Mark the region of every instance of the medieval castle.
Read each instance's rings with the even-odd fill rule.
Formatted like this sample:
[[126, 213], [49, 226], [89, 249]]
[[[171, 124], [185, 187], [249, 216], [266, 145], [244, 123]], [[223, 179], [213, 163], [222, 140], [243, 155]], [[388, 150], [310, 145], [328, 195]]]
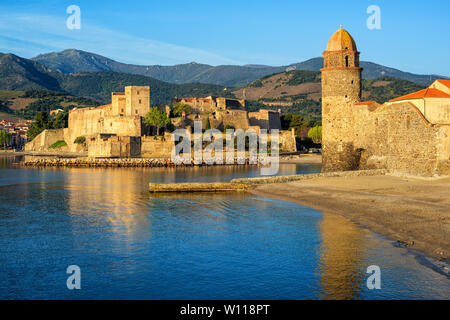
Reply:
[[323, 171], [336, 171], [379, 168], [390, 169], [409, 174], [430, 176], [450, 174], [450, 80], [437, 80], [426, 89], [392, 100], [381, 105], [373, 101], [361, 102], [361, 71], [356, 43], [349, 33], [341, 27], [331, 38], [324, 53], [324, 65], [322, 73]]
[[[68, 120], [68, 128], [49, 130], [45, 130], [25, 146], [25, 151], [36, 151], [42, 153], [55, 153], [49, 147], [56, 142], [65, 142], [66, 145], [56, 151], [61, 152], [68, 152], [82, 156], [87, 156], [94, 158], [166, 157], [170, 157], [174, 144], [171, 133], [166, 132], [163, 137], [145, 135], [149, 132], [142, 120], [150, 110], [150, 86], [127, 86], [124, 92], [112, 92], [110, 104], [94, 108], [81, 108], [70, 110]], [[282, 111], [260, 110], [256, 112], [248, 112], [244, 100], [237, 100], [218, 97], [208, 97], [206, 98], [174, 98], [173, 103], [180, 102], [191, 106], [191, 113], [169, 119], [173, 127], [177, 128], [192, 130], [195, 121], [201, 121], [204, 129], [208, 121], [212, 128], [223, 131], [228, 128], [245, 130], [252, 129], [258, 132], [262, 129], [280, 129], [280, 137], [281, 149], [285, 151], [296, 152], [295, 131], [281, 131], [280, 115]], [[163, 111], [170, 115], [171, 108], [167, 105]]]

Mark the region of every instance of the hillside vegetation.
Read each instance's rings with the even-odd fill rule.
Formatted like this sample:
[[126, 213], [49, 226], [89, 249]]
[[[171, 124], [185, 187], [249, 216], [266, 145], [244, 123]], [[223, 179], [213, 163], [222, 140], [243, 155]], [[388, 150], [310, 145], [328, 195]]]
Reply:
[[151, 104], [169, 103], [172, 98], [176, 96], [187, 96], [185, 97], [216, 95], [232, 97], [232, 95], [223, 86], [207, 84], [191, 83], [183, 84], [179, 85], [165, 82], [141, 75], [121, 73], [109, 71], [101, 72], [86, 72], [66, 74], [51, 70], [36, 62], [10, 54], [0, 54], [0, 90], [27, 90], [31, 89], [61, 92], [66, 95], [84, 97], [97, 100], [100, 103], [110, 103], [111, 92], [116, 91], [123, 91], [125, 86], [130, 85], [151, 86]]
[[171, 99], [176, 96], [181, 97], [206, 96], [210, 95], [231, 96], [224, 87], [215, 85], [195, 83], [178, 85], [167, 83], [151, 78], [144, 76], [128, 74], [107, 71], [105, 72], [83, 73], [77, 73], [64, 76], [60, 82], [62, 90], [76, 96], [83, 96], [90, 97], [105, 103], [109, 103], [111, 96], [111, 92], [120, 91], [124, 91], [124, 87], [132, 85], [139, 86], [150, 86], [150, 95], [152, 105], [170, 103]]
[[[312, 71], [298, 71], [296, 70], [263, 77], [251, 83], [247, 86], [233, 91], [236, 96], [240, 98], [244, 98], [244, 89], [246, 99], [248, 99], [248, 105], [250, 110], [256, 110], [261, 108], [274, 109], [282, 109], [284, 113], [293, 113], [309, 117], [314, 120], [321, 119], [321, 91], [320, 72]], [[397, 97], [425, 88], [426, 86], [405, 80], [389, 77], [382, 77], [378, 79], [368, 80], [362, 80], [362, 99], [367, 101], [372, 100], [383, 103]]]
[[[5, 114], [9, 114], [12, 119], [16, 118], [25, 119], [32, 119], [40, 112], [48, 112], [54, 109], [62, 109], [67, 111], [68, 109], [76, 107], [94, 107], [99, 105], [99, 102], [91, 99], [71, 96], [61, 92], [31, 89], [33, 90], [21, 91], [8, 91], [4, 90], [0, 92], [0, 111], [5, 113], [2, 118], [8, 118]], [[22, 103], [17, 103], [19, 101]]]

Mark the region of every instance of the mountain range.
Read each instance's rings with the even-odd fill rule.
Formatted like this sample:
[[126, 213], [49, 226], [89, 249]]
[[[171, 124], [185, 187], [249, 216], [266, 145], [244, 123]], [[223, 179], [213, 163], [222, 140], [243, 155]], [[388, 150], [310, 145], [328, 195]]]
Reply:
[[[22, 58], [12, 54], [0, 54], [0, 90], [26, 91], [31, 89], [56, 91], [65, 95], [65, 102], [74, 100], [69, 96], [84, 98], [95, 99], [97, 103], [110, 103], [111, 92], [122, 91], [126, 85], [142, 85], [151, 86], [151, 105], [170, 103], [172, 97], [199, 97], [211, 95], [247, 99], [250, 110], [257, 110], [261, 108], [283, 108], [284, 112], [291, 112], [320, 119], [321, 73], [314, 70], [320, 68], [322, 62], [319, 58], [308, 60], [295, 66], [283, 67], [280, 72], [263, 76], [240, 87], [228, 88], [221, 85], [204, 83], [169, 83], [145, 75], [126, 73], [126, 65], [109, 60], [107, 64], [102, 62], [102, 57], [96, 56], [90, 59], [73, 59], [67, 65], [60, 61], [59, 66], [71, 74], [52, 69], [58, 66], [48, 67], [35, 60]], [[363, 98], [383, 102], [401, 95], [424, 88], [424, 84], [387, 76], [383, 76], [373, 80], [363, 79]], [[193, 64], [164, 67], [172, 73], [160, 73], [166, 76], [183, 75], [185, 79], [200, 68], [213, 68], [214, 72], [209, 74], [210, 78], [216, 74], [222, 77], [228, 76], [228, 81], [234, 81], [238, 78], [252, 79], [260, 74], [280, 70], [274, 67], [256, 65], [215, 67]], [[1, 112], [13, 113], [30, 118], [38, 111], [45, 111], [56, 106], [59, 100], [54, 103], [46, 101], [32, 101], [23, 96], [18, 96], [20, 101], [12, 99], [0, 99], [2, 106]], [[228, 70], [227, 67], [246, 71], [241, 74], [225, 73], [220, 70]], [[389, 68], [373, 64], [379, 69], [392, 73]], [[75, 71], [89, 66], [93, 69], [86, 71]], [[407, 73], [401, 73], [401, 75], [421, 77]], [[107, 67], [116, 71], [107, 70], [95, 71]], [[313, 69], [312, 71], [300, 70], [296, 68]], [[83, 54], [84, 58], [90, 57]]]
[[28, 59], [22, 58], [12, 54], [6, 54], [0, 53], [0, 90], [28, 90], [32, 89], [57, 91], [80, 97], [87, 97], [95, 99], [100, 102], [105, 103], [110, 102], [111, 92], [118, 91], [123, 91], [125, 86], [132, 85], [145, 85], [151, 87], [151, 103], [155, 105], [163, 103], [169, 103], [172, 98], [176, 96], [202, 96], [209, 95], [232, 96], [232, 94], [227, 92], [223, 86], [208, 84], [195, 83], [176, 84], [164, 82], [147, 76], [125, 73], [109, 71], [97, 72], [79, 72], [67, 74], [56, 71], [43, 65], [38, 62]]
[[[47, 67], [65, 74], [77, 72], [90, 72], [109, 71], [147, 76], [163, 81], [176, 84], [193, 83], [203, 83], [214, 84], [229, 87], [242, 87], [253, 81], [265, 76], [285, 71], [297, 70], [320, 71], [323, 65], [323, 60], [320, 56], [306, 61], [285, 66], [246, 65], [242, 66], [230, 65], [213, 66], [194, 62], [171, 66], [150, 65], [146, 66], [127, 64], [116, 61], [97, 54], [74, 49], [69, 49], [59, 52], [54, 52], [39, 55], [31, 59]], [[437, 79], [447, 77], [436, 75], [420, 75], [402, 71], [371, 62], [361, 61], [360, 66], [364, 69], [362, 75], [364, 79], [374, 79], [387, 76], [403, 79], [423, 84], [429, 84]]]

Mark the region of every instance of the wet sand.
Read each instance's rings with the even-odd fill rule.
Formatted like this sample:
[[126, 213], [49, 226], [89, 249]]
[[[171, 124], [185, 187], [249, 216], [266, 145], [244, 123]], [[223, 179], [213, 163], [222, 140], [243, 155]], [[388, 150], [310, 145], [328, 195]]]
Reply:
[[367, 227], [375, 232], [386, 235], [395, 241], [399, 240], [412, 249], [420, 251], [431, 257], [450, 263], [450, 177], [442, 178], [428, 178], [406, 177], [390, 175], [378, 176], [332, 177], [321, 177], [295, 182], [259, 185], [250, 192], [272, 198], [298, 203], [328, 213], [340, 214], [363, 226]]

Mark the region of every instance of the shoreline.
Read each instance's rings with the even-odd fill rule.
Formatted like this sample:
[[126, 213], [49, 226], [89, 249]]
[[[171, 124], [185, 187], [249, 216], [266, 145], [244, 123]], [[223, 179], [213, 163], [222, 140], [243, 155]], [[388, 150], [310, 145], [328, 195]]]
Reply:
[[[3, 156], [27, 156], [36, 157], [27, 160], [15, 163], [14, 165], [25, 167], [179, 167], [202, 166], [240, 166], [244, 165], [259, 166], [263, 164], [249, 164], [249, 158], [243, 159], [235, 158], [234, 163], [210, 164], [206, 162], [198, 163], [192, 158], [191, 163], [183, 164], [185, 163], [176, 164], [169, 158], [92, 158], [65, 153], [63, 154], [42, 154], [22, 152], [10, 152], [1, 154]], [[321, 164], [321, 155], [294, 155], [296, 156], [280, 157], [279, 164]], [[245, 163], [237, 163], [240, 159]]]
[[450, 199], [448, 199], [448, 190], [450, 190], [450, 177], [434, 178], [403, 177], [390, 174], [385, 175], [361, 176], [312, 177], [306, 180], [276, 183], [260, 184], [249, 190], [250, 193], [266, 197], [300, 204], [321, 211], [341, 215], [361, 226], [366, 227], [372, 231], [388, 237], [402, 247], [418, 251], [444, 264], [439, 269], [444, 273], [450, 276]]
[[301, 155], [286, 156], [280, 155], [279, 163], [282, 164], [322, 164], [322, 155], [320, 154], [299, 154]]
[[151, 168], [155, 167], [184, 167], [207, 166], [257, 166], [257, 164], [252, 164], [248, 163], [248, 159], [243, 163], [226, 164], [228, 163], [219, 164], [197, 163], [193, 160], [189, 163], [174, 163], [171, 159], [165, 158], [48, 158], [42, 157], [44, 158], [28, 160], [15, 163], [13, 165], [21, 167], [35, 167], [39, 168], [44, 167], [68, 167], [109, 168], [107, 167], [116, 168], [132, 168], [147, 167]]

